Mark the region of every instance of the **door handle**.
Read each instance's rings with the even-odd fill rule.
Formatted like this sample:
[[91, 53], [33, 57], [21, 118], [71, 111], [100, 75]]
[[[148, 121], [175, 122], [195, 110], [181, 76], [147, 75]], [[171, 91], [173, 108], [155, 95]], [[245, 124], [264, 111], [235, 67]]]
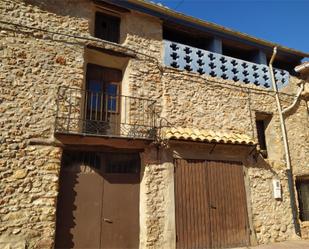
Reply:
[[210, 208], [212, 209], [216, 209], [218, 208], [212, 205], [210, 205]]
[[104, 219], [103, 218], [104, 222], [111, 223], [113, 223], [113, 221], [109, 219], [105, 218]]

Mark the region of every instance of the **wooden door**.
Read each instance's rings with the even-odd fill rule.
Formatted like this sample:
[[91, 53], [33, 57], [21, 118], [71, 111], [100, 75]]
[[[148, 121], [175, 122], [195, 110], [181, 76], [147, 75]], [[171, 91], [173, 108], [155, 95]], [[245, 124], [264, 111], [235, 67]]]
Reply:
[[120, 83], [122, 79], [122, 72], [116, 69], [108, 68], [93, 64], [88, 64], [87, 67], [86, 83], [85, 102], [85, 124], [84, 128], [87, 132], [99, 134], [112, 134], [114, 135], [119, 133], [120, 121]]
[[100, 174], [100, 160], [97, 155], [93, 155], [89, 153], [81, 152], [67, 152], [63, 154], [61, 174], [60, 177], [60, 190], [57, 203], [56, 236], [55, 249], [66, 248], [100, 248], [100, 236], [101, 216], [102, 204], [103, 180]]
[[107, 249], [119, 249], [130, 248], [134, 249], [139, 247], [139, 193], [140, 171], [140, 163], [138, 154], [117, 154], [119, 153], [106, 155], [106, 161], [104, 171], [104, 190], [102, 220], [102, 248]]
[[176, 242], [177, 248], [210, 248], [211, 244], [209, 216], [209, 198], [206, 186], [207, 184], [205, 161], [199, 160], [182, 160], [178, 159], [174, 162], [176, 163], [175, 180], [175, 192], [176, 214]]
[[248, 219], [242, 165], [235, 163], [219, 162], [200, 160], [193, 160], [175, 159], [175, 187], [176, 219], [176, 242], [177, 248], [224, 248], [240, 246], [245, 246], [249, 244], [248, 223]]
[[223, 162], [208, 161], [210, 162], [206, 162], [207, 166], [207, 179], [209, 192], [210, 210], [211, 242], [212, 248], [221, 248], [247, 246], [249, 243], [248, 220], [246, 196], [244, 184], [244, 176], [242, 164]]
[[116, 248], [122, 249], [129, 248], [138, 248], [139, 240], [139, 181], [140, 183], [139, 170], [140, 164], [139, 155], [135, 153], [110, 153], [110, 154], [87, 152], [65, 152], [63, 158], [60, 183], [60, 190], [58, 199], [57, 210], [56, 242], [55, 248]]

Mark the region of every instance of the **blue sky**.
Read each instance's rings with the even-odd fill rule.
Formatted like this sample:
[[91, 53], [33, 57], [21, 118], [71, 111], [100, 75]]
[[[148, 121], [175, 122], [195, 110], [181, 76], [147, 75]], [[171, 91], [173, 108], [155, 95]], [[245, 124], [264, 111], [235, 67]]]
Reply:
[[309, 0], [221, 0], [153, 0], [153, 2], [159, 2], [171, 8], [183, 13], [239, 31], [270, 41], [278, 43], [282, 45], [309, 53]]

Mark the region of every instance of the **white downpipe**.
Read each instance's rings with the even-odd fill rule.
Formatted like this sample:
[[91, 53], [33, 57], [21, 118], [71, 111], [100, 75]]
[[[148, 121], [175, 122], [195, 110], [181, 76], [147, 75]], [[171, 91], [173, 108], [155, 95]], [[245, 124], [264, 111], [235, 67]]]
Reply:
[[277, 52], [277, 48], [275, 47], [274, 46], [273, 53], [271, 59], [269, 63], [269, 67], [272, 84], [274, 93], [275, 93], [276, 102], [279, 114], [281, 128], [284, 146], [286, 162], [286, 170], [288, 181], [288, 186], [290, 195], [290, 199], [292, 212], [293, 221], [295, 232], [296, 234], [300, 236], [300, 228], [299, 224], [298, 219], [297, 209], [295, 196], [294, 181], [291, 168], [291, 163], [290, 154], [287, 137], [286, 128], [284, 120], [283, 113], [281, 105], [278, 91], [277, 86], [275, 82], [275, 79], [272, 64], [275, 58]]
[[282, 113], [284, 114], [289, 111], [295, 106], [298, 101], [301, 94], [304, 89], [304, 84], [301, 84], [298, 92], [295, 98], [293, 103], [288, 107], [284, 109]]
[[277, 86], [275, 82], [274, 71], [273, 73], [273, 68], [272, 64], [274, 60], [277, 53], [277, 47], [274, 47], [273, 52], [271, 59], [269, 63], [269, 67], [272, 84], [275, 95], [276, 102], [279, 114], [281, 128], [284, 146], [286, 162], [287, 170], [290, 170], [291, 168], [290, 154], [288, 145], [286, 129], [281, 105], [278, 91]]

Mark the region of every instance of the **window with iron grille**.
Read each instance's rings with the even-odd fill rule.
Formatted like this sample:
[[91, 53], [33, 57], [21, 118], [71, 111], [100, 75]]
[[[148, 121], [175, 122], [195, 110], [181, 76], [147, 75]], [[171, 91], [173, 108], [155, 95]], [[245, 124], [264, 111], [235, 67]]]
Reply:
[[62, 156], [62, 166], [65, 167], [70, 167], [73, 165], [83, 165], [88, 166], [95, 169], [100, 169], [101, 161], [100, 155], [99, 154], [95, 152], [79, 151], [64, 151], [63, 155]]
[[296, 184], [297, 191], [298, 195], [299, 213], [300, 220], [305, 221], [309, 221], [309, 178], [304, 178], [306, 179], [297, 179]]
[[125, 153], [119, 152], [121, 153], [115, 152], [103, 153], [92, 151], [85, 151], [65, 150], [62, 156], [62, 167], [66, 168], [71, 167], [76, 165], [81, 166], [87, 166], [93, 169], [98, 170], [107, 174], [140, 174], [140, 165], [141, 163], [139, 153]]
[[140, 158], [138, 153], [111, 153], [107, 155], [107, 157], [105, 171], [105, 173], [110, 174], [139, 174], [140, 170]]
[[96, 12], [95, 15], [95, 37], [109, 41], [117, 43], [119, 43], [120, 31], [120, 18], [115, 16], [113, 16], [100, 12]]

